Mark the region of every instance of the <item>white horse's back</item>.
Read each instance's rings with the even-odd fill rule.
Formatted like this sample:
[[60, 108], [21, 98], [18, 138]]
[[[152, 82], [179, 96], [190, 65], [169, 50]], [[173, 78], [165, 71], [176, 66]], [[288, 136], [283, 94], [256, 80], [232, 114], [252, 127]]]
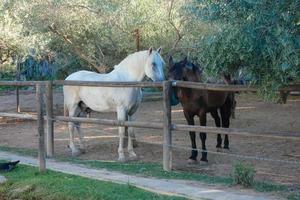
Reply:
[[[137, 106], [141, 101], [141, 93], [140, 89], [136, 88], [127, 88], [97, 87], [75, 86], [63, 86], [64, 96], [64, 101], [67, 108], [69, 111], [71, 106], [77, 105], [81, 100], [90, 108], [95, 111], [102, 112], [116, 112], [118, 107], [124, 107], [128, 111]], [[120, 81], [120, 77], [116, 73], [102, 74], [97, 73], [88, 71], [78, 71], [68, 76], [65, 80], [70, 80], [74, 81], [78, 80], [83, 81]]]

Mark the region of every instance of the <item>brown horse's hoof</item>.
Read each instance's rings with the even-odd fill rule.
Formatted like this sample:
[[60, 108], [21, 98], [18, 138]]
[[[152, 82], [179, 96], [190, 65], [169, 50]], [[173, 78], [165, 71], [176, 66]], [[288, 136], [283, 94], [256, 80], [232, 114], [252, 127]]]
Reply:
[[188, 164], [193, 165], [194, 164], [198, 164], [198, 161], [193, 159], [188, 159], [187, 163], [188, 161]]
[[205, 166], [209, 164], [208, 161], [202, 161], [201, 159], [200, 164], [200, 165]]

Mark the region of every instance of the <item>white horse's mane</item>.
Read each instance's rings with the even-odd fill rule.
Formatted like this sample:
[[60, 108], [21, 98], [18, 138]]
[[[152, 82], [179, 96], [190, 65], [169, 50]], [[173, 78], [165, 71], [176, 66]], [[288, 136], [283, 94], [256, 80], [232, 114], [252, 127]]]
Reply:
[[[129, 64], [130, 67], [130, 61], [131, 63], [133, 58], [137, 59], [141, 58], [140, 59], [142, 58], [145, 59], [146, 53], [149, 51], [145, 50], [143, 51], [141, 51], [133, 53], [129, 55], [118, 64], [114, 66], [114, 69], [117, 69], [123, 66], [127, 66]], [[140, 55], [144, 55], [139, 57], [138, 54]]]

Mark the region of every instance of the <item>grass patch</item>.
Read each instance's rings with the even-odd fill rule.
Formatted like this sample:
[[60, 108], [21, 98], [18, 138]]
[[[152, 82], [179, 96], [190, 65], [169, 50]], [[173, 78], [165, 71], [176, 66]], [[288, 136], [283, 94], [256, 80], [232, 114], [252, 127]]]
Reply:
[[[133, 162], [129, 163], [109, 162], [93, 160], [85, 160], [78, 158], [69, 157], [55, 156], [55, 159], [59, 161], [63, 161], [77, 164], [81, 164], [91, 168], [100, 169], [106, 169], [112, 171], [116, 171], [121, 172], [127, 174], [138, 175], [148, 177], [152, 177], [169, 179], [173, 179], [192, 180], [210, 184], [215, 184], [229, 186], [233, 186], [235, 183], [233, 177], [222, 177], [205, 175], [205, 174], [186, 172], [174, 171], [168, 172], [164, 171], [161, 164], [153, 163]], [[281, 185], [265, 182], [253, 181], [252, 187], [255, 191], [262, 192], [270, 192], [287, 191], [287, 187]], [[26, 149], [22, 148], [8, 147], [0, 146], [0, 150], [13, 152], [17, 153], [21, 155], [28, 155], [36, 157], [37, 155], [37, 151], [33, 149]]]
[[289, 200], [300, 200], [300, 192], [297, 193], [288, 195], [287, 198]]
[[79, 164], [83, 164], [90, 167], [98, 169], [102, 169], [104, 168], [113, 171], [119, 171], [128, 174], [139, 175], [143, 176], [170, 179], [175, 179], [192, 180], [199, 181], [210, 184], [219, 184], [228, 186], [233, 184], [232, 178], [228, 177], [222, 177], [208, 176], [208, 175], [185, 172], [181, 172], [175, 171], [167, 172], [163, 170], [161, 164], [153, 163], [134, 162], [130, 163], [108, 162], [103, 161], [99, 161], [83, 160], [76, 158], [65, 158], [61, 160]]
[[47, 199], [51, 200], [72, 199], [120, 199], [121, 200], [142, 199], [177, 200], [184, 199], [184, 198], [175, 197], [159, 195], [139, 189], [129, 184], [118, 184], [94, 180], [77, 176], [56, 172], [49, 170], [44, 173], [39, 173], [37, 168], [23, 165], [18, 165], [14, 170], [8, 173], [1, 173], [9, 180], [5, 183], [0, 185], [0, 199]]
[[234, 181], [235, 184], [239, 184], [245, 187], [249, 187], [253, 186], [255, 173], [254, 167], [251, 165], [245, 164], [241, 162], [239, 162], [234, 165], [232, 174], [231, 176], [233, 177]]
[[0, 146], [0, 151], [4, 151], [16, 153], [20, 155], [28, 156], [37, 157], [38, 155], [38, 154], [37, 150], [24, 148], [11, 147], [5, 146]]

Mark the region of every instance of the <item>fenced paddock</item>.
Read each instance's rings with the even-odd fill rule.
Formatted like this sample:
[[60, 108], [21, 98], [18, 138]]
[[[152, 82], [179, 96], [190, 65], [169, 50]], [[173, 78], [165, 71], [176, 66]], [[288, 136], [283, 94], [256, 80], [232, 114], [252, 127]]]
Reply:
[[[283, 182], [300, 182], [294, 174], [300, 174], [299, 167], [300, 158], [299, 122], [299, 98], [292, 99], [291, 104], [283, 105], [266, 104], [259, 101], [252, 105], [253, 99], [249, 103], [247, 99], [238, 99], [237, 120], [233, 120], [230, 130], [212, 127], [187, 126], [179, 105], [171, 110], [168, 98], [172, 82], [156, 83], [120, 83], [76, 82], [54, 81], [53, 83], [49, 82], [0, 82], [0, 85], [13, 85], [17, 86], [28, 85], [37, 87], [37, 102], [42, 102], [40, 92], [45, 91], [46, 107], [40, 103], [34, 104], [45, 108], [45, 117], [41, 114], [31, 116], [24, 114], [1, 113], [0, 116], [18, 117], [35, 119], [39, 119], [39, 143], [35, 141], [36, 147], [40, 146], [40, 162], [44, 165], [43, 127], [41, 121], [46, 120], [47, 155], [52, 156], [56, 152], [68, 155], [66, 146], [68, 139], [67, 128], [62, 121], [74, 121], [89, 122], [90, 124], [83, 126], [88, 130], [84, 130], [89, 143], [87, 154], [81, 156], [82, 158], [93, 159], [97, 158], [115, 160], [117, 153], [116, 141], [118, 140], [116, 133], [116, 127], [110, 127], [102, 125], [114, 126], [121, 125], [138, 127], [136, 133], [139, 143], [137, 152], [143, 161], [163, 161], [164, 170], [187, 168], [212, 174], [219, 171], [226, 173], [224, 169], [229, 167], [228, 163], [232, 163], [237, 159], [245, 159], [257, 163], [256, 170], [264, 177], [272, 176]], [[117, 119], [111, 114], [98, 115], [93, 114], [92, 118], [72, 118], [64, 117], [54, 109], [55, 101], [62, 103], [62, 97], [57, 98], [57, 94], [53, 93], [51, 85], [64, 85], [62, 84], [78, 85], [117, 87], [159, 87], [164, 89], [164, 103], [158, 102], [147, 102], [142, 104], [138, 116], [138, 122], [121, 122], [114, 120], [107, 120], [106, 118]], [[190, 149], [188, 130], [208, 131], [208, 141], [209, 163], [206, 167], [199, 165], [195, 167], [187, 166], [186, 162]], [[183, 87], [188, 87], [212, 90], [247, 91], [256, 91], [255, 89], [242, 86], [225, 86], [194, 83], [176, 82], [172, 86]], [[229, 133], [231, 148], [230, 152], [215, 152], [216, 140], [215, 133]], [[272, 116], [267, 112], [259, 118], [255, 118], [255, 113], [251, 113], [251, 110], [263, 111], [276, 109]], [[23, 130], [31, 133], [31, 137], [36, 134], [36, 127], [32, 128], [33, 122], [27, 122], [32, 124]], [[21, 123], [12, 128], [20, 130], [25, 124]], [[295, 113], [290, 116], [285, 112], [288, 108]], [[271, 124], [260, 129], [262, 123]], [[208, 125], [214, 126], [212, 120], [208, 120]], [[198, 148], [201, 148], [199, 139], [197, 139]], [[288, 90], [297, 90], [297, 88], [284, 88]], [[55, 136], [53, 137], [52, 127], [54, 127]], [[106, 143], [98, 143], [104, 139]], [[152, 129], [144, 130], [145, 126]], [[239, 101], [244, 101], [241, 107]], [[100, 156], [105, 153], [107, 157]], [[65, 145], [59, 145], [60, 141]], [[162, 151], [162, 143], [165, 151]], [[41, 164], [41, 170], [45, 169]], [[20, 132], [19, 137], [24, 135]], [[56, 136], [60, 138], [53, 140]], [[33, 136], [31, 140], [36, 140]], [[21, 105], [23, 100], [21, 97]]]

